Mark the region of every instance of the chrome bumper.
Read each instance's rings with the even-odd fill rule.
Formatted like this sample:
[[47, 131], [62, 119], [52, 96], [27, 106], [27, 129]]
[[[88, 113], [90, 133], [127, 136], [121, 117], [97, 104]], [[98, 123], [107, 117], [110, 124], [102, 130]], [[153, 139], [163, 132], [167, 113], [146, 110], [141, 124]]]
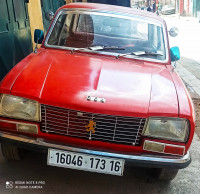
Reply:
[[179, 168], [179, 169], [187, 167], [190, 163], [191, 162], [191, 158], [189, 152], [185, 155], [181, 157], [170, 156], [148, 155], [130, 155], [114, 153], [108, 152], [91, 150], [87, 149], [72, 147], [51, 142], [49, 142], [39, 138], [35, 139], [29, 137], [23, 136], [19, 136], [11, 134], [4, 133], [0, 133], [0, 142], [3, 143], [11, 143], [17, 145], [27, 145], [22, 147], [26, 147], [29, 146], [36, 147], [46, 149], [51, 148], [68, 151], [82, 153], [93, 155], [109, 157], [123, 159], [129, 163], [138, 166], [155, 167], [159, 168], [163, 167], [170, 168]]

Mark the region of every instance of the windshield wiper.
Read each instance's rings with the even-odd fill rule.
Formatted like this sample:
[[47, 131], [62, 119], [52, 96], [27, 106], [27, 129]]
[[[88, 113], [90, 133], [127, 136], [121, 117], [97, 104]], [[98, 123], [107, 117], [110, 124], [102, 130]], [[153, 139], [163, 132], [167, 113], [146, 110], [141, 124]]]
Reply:
[[89, 47], [87, 48], [93, 51], [100, 51], [103, 50], [101, 51], [108, 50], [125, 50], [125, 48], [117, 46], [91, 46], [93, 47]]
[[114, 50], [125, 50], [125, 48], [116, 46], [90, 46], [92, 47], [80, 48], [75, 48], [71, 50], [71, 53], [74, 53], [75, 51], [88, 50], [86, 49], [93, 51], [99, 51]]
[[118, 58], [122, 56], [132, 55], [139, 56], [149, 55], [154, 56], [163, 56], [163, 52], [161, 51], [154, 52], [148, 51], [138, 51], [134, 52], [122, 54], [120, 54], [115, 58]]

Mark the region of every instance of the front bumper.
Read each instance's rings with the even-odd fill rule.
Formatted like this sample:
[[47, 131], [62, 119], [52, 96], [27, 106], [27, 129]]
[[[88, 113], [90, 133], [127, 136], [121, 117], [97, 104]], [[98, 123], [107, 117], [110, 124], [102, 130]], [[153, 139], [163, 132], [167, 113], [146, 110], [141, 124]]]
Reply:
[[42, 149], [47, 151], [50, 147], [55, 149], [68, 151], [81, 153], [86, 154], [115, 158], [124, 159], [126, 162], [126, 164], [134, 165], [134, 166], [162, 168], [175, 168], [179, 169], [187, 167], [190, 163], [191, 162], [191, 158], [189, 152], [185, 155], [181, 157], [174, 156], [146, 155], [148, 154], [138, 155], [130, 155], [115, 153], [100, 151], [93, 150], [80, 148], [67, 146], [53, 142], [51, 142], [38, 138], [37, 139], [28, 137], [5, 133], [0, 133], [0, 142], [3, 143], [8, 143], [16, 145], [16, 146], [28, 149], [33, 147], [35, 151], [38, 151]]

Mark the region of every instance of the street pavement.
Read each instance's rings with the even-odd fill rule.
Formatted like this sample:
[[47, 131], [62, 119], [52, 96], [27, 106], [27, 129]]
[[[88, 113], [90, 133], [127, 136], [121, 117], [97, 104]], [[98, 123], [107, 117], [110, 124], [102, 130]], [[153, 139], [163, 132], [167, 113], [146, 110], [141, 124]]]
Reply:
[[[156, 180], [147, 175], [144, 168], [125, 167], [124, 176], [117, 176], [95, 173], [76, 170], [62, 168], [49, 166], [46, 165], [47, 158], [45, 154], [39, 153], [29, 152], [23, 161], [6, 161], [0, 154], [0, 194], [30, 194], [34, 193], [41, 194], [39, 193], [60, 194], [199, 194], [200, 192], [200, 150], [199, 152], [200, 141], [196, 134], [191, 148], [192, 162], [188, 168], [180, 170], [176, 178], [170, 182], [165, 182]], [[43, 188], [26, 188], [26, 186], [32, 186], [37, 182], [38, 187], [39, 185]], [[12, 188], [6, 188], [6, 182], [12, 182]]]
[[[139, 193], [148, 194], [200, 194], [200, 144], [200, 134], [196, 128], [196, 132], [190, 150], [192, 157], [192, 162], [188, 168], [180, 170], [176, 178], [170, 182], [163, 182], [155, 180], [146, 174], [144, 168], [140, 168], [126, 167], [123, 177], [94, 173], [48, 166], [46, 165], [47, 157], [45, 154], [39, 153], [29, 152], [26, 158], [21, 161], [6, 161], [0, 153], [0, 194], [13, 193], [23, 194], [24, 193], [52, 193], [87, 194], [96, 194], [100, 193], [105, 194], [135, 194]], [[176, 70], [186, 85], [193, 98], [197, 111], [200, 110], [199, 96], [200, 94], [200, 83], [199, 85], [200, 77], [200, 54], [198, 53], [200, 50], [200, 45], [197, 45], [197, 39], [200, 44], [200, 25], [195, 18], [182, 18], [176, 15], [172, 16], [165, 16], [168, 26], [175, 26], [179, 27], [180, 33], [179, 37], [175, 38], [170, 38], [170, 45], [173, 46], [177, 45], [180, 46], [182, 59], [177, 64]], [[22, 187], [14, 188], [20, 185], [33, 185], [33, 181], [42, 188], [24, 188]], [[200, 115], [197, 115], [197, 128], [200, 126], [199, 119]], [[6, 182], [14, 187], [6, 188]], [[187, 38], [190, 33], [191, 37]]]

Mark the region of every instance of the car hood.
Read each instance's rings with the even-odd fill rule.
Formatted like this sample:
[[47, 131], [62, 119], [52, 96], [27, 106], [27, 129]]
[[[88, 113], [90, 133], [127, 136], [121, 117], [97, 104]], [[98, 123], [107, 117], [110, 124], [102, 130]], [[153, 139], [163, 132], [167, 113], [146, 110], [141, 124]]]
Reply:
[[[42, 51], [38, 52], [35, 57], [31, 57], [27, 64], [13, 82], [11, 94], [25, 97], [37, 100], [41, 103], [78, 110], [107, 114], [112, 114], [128, 116], [144, 117], [157, 115], [162, 116], [169, 115], [174, 116], [178, 116], [178, 104], [176, 90], [169, 72], [165, 65], [161, 65], [149, 63], [139, 62], [132, 60], [117, 59], [110, 57], [100, 56], [77, 52], [72, 54], [65, 51], [60, 51], [41, 49]], [[87, 101], [87, 96], [97, 97], [106, 99], [105, 103], [91, 101]]]

